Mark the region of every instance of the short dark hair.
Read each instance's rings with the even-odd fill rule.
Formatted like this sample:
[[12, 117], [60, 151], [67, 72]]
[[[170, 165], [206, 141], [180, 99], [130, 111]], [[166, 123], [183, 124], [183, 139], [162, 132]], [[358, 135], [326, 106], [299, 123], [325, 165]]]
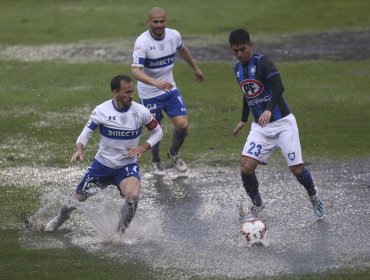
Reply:
[[114, 77], [113, 78], [111, 82], [111, 91], [115, 90], [119, 91], [120, 87], [122, 81], [126, 81], [124, 82], [129, 83], [133, 82], [133, 79], [128, 76], [124, 75], [118, 75]]
[[233, 31], [232, 31], [229, 36], [229, 42], [230, 46], [233, 45], [237, 45], [249, 43], [251, 42], [250, 37], [248, 31], [247, 31], [243, 29], [237, 29]]

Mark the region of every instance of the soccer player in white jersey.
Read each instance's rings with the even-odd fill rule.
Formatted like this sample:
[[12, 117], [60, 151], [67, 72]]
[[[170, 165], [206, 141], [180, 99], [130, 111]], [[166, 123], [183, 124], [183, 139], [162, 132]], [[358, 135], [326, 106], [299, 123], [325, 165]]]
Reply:
[[[133, 101], [135, 88], [133, 80], [129, 77], [124, 75], [118, 75], [111, 80], [111, 89], [113, 98], [97, 106], [92, 113], [88, 122], [77, 139], [76, 150], [72, 156], [71, 163], [84, 159], [83, 152], [89, 139], [98, 127], [100, 132], [100, 143], [99, 148], [91, 165], [76, 188], [75, 192], [65, 199], [59, 214], [43, 227], [44, 231], [54, 231], [69, 219], [71, 212], [76, 209], [76, 201], [81, 202], [94, 195], [98, 189], [103, 189], [110, 185], [115, 185], [125, 201], [121, 209], [121, 217], [116, 229], [122, 233], [129, 225], [135, 214], [138, 203], [140, 188], [140, 178], [137, 158], [143, 153], [160, 141], [163, 135], [162, 129], [149, 110], [142, 105]], [[139, 140], [142, 130], [142, 126], [146, 126], [150, 133], [148, 139], [140, 145]], [[32, 219], [25, 222], [30, 225]]]
[[[142, 103], [145, 106], [152, 112], [159, 124], [163, 118], [163, 111], [171, 118], [174, 128], [172, 145], [166, 154], [171, 160], [174, 167], [181, 172], [185, 172], [187, 169], [185, 162], [179, 157], [179, 151], [187, 135], [188, 126], [187, 109], [174, 80], [173, 73], [174, 61], [177, 50], [180, 55], [191, 67], [196, 78], [200, 83], [204, 78], [202, 71], [197, 65], [189, 50], [182, 41], [180, 33], [176, 30], [172, 29], [166, 27], [167, 20], [165, 11], [161, 8], [155, 7], [149, 10], [147, 21], [149, 29], [140, 35], [135, 42], [132, 60], [132, 73], [134, 78], [138, 80], [138, 93]], [[165, 175], [164, 169], [160, 158], [159, 143], [152, 148], [152, 156], [153, 174], [161, 176]]]

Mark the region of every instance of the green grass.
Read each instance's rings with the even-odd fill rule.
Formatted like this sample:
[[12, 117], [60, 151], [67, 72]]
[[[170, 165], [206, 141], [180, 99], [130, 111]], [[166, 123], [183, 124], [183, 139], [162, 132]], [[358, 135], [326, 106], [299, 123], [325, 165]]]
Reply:
[[150, 270], [143, 265], [133, 263], [119, 264], [113, 261], [100, 258], [92, 255], [79, 248], [57, 249], [39, 249], [29, 250], [19, 246], [18, 235], [17, 231], [12, 230], [2, 232], [2, 243], [11, 245], [11, 247], [2, 247], [2, 253], [0, 259], [1, 262], [0, 269], [3, 279], [139, 279], [150, 279]]
[[112, 40], [119, 38], [135, 36], [145, 30], [146, 26], [145, 22], [148, 9], [154, 5], [162, 6], [167, 11], [170, 26], [181, 31], [185, 35], [207, 35], [224, 37], [233, 29], [237, 27], [244, 27], [250, 30], [254, 36], [283, 33], [308, 32], [327, 30], [350, 30], [370, 27], [370, 20], [368, 13], [370, 6], [369, 1], [365, 0], [350, 1], [342, 0], [315, 0], [307, 2], [296, 0], [277, 1], [273, 0], [259, 1], [250, 0], [240, 1], [235, 0], [227, 1], [216, 0], [208, 1], [189, 0], [183, 1], [162, 0], [154, 3], [148, 0], [131, 2], [114, 0], [98, 1], [99, 0], [63, 1], [29, 0], [1, 0], [0, 5], [0, 44], [6, 45], [21, 44], [32, 44], [63, 43], [97, 39]]
[[[130, 67], [114, 64], [91, 63], [85, 64], [65, 64], [54, 62], [29, 63], [12, 61], [0, 62], [0, 96], [3, 101], [0, 105], [2, 134], [0, 153], [4, 166], [19, 165], [30, 163], [52, 166], [66, 166], [74, 149], [75, 141], [87, 120], [92, 109], [98, 104], [110, 98], [109, 82], [112, 76], [119, 73], [129, 73]], [[285, 63], [278, 63], [286, 89], [285, 95], [298, 121], [304, 157], [326, 157], [333, 158], [369, 156], [370, 127], [367, 122], [370, 117], [370, 98], [368, 93], [370, 68], [370, 61], [354, 62], [317, 62]], [[248, 128], [237, 138], [232, 137], [232, 129], [240, 119], [242, 96], [232, 74], [231, 63], [205, 63], [200, 65], [206, 74], [206, 81], [202, 84], [196, 83], [187, 64], [178, 63], [175, 70], [179, 86], [189, 109], [190, 126], [189, 135], [182, 153], [190, 163], [206, 157], [210, 161], [233, 161], [238, 158], [247, 134]], [[172, 128], [167, 118], [162, 124], [166, 134], [163, 143], [163, 155], [169, 146], [171, 138]], [[88, 146], [88, 159], [94, 156], [97, 146], [98, 136]], [[14, 143], [28, 146], [27, 151], [20, 154], [18, 147]], [[148, 154], [142, 158], [143, 165], [148, 163]]]

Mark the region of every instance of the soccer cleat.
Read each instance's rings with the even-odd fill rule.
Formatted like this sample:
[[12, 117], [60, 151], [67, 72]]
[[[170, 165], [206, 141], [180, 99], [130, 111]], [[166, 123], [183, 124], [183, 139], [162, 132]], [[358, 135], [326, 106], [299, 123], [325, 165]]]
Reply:
[[260, 206], [253, 205], [251, 208], [251, 212], [252, 214], [256, 214], [260, 212], [261, 210], [265, 208], [265, 204], [262, 202]]
[[47, 232], [54, 232], [60, 224], [60, 220], [59, 215], [55, 217], [44, 226], [44, 231]]
[[311, 196], [310, 197], [310, 201], [312, 205], [314, 210], [314, 214], [319, 218], [323, 217], [324, 213], [324, 204], [320, 195], [318, 191], [316, 191], [316, 194]]
[[152, 174], [156, 176], [165, 176], [166, 172], [165, 174], [164, 168], [161, 162], [152, 162]]
[[177, 171], [183, 172], [187, 171], [187, 166], [186, 164], [181, 158], [178, 154], [172, 155], [169, 150], [166, 155], [170, 158], [172, 162], [172, 166], [176, 168], [175, 169], [179, 170]]

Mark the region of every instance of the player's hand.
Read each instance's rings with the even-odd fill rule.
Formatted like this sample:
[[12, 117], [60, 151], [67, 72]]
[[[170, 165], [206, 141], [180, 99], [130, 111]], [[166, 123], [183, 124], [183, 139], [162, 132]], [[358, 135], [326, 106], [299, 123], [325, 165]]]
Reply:
[[245, 122], [240, 121], [237, 125], [233, 130], [233, 133], [235, 137], [239, 134], [240, 131], [244, 128], [245, 124]]
[[155, 87], [156, 86], [158, 88], [167, 92], [171, 91], [173, 87], [173, 85], [165, 81], [156, 81]]
[[140, 157], [146, 150], [141, 146], [136, 147], [128, 148], [128, 156], [131, 157]]
[[84, 159], [83, 153], [84, 147], [82, 143], [77, 143], [76, 145], [76, 149], [70, 161], [71, 164], [77, 161], [78, 160], [79, 160], [83, 161]]
[[198, 70], [197, 68], [194, 72], [194, 74], [198, 82], [200, 82], [204, 81], [204, 75], [202, 71], [198, 68]]
[[84, 159], [84, 157], [82, 151], [79, 150], [75, 152], [72, 156], [72, 157], [70, 161], [71, 164], [79, 160], [83, 161]]
[[262, 127], [266, 126], [269, 122], [271, 117], [271, 111], [267, 110], [265, 110], [260, 117], [258, 121], [258, 124]]

